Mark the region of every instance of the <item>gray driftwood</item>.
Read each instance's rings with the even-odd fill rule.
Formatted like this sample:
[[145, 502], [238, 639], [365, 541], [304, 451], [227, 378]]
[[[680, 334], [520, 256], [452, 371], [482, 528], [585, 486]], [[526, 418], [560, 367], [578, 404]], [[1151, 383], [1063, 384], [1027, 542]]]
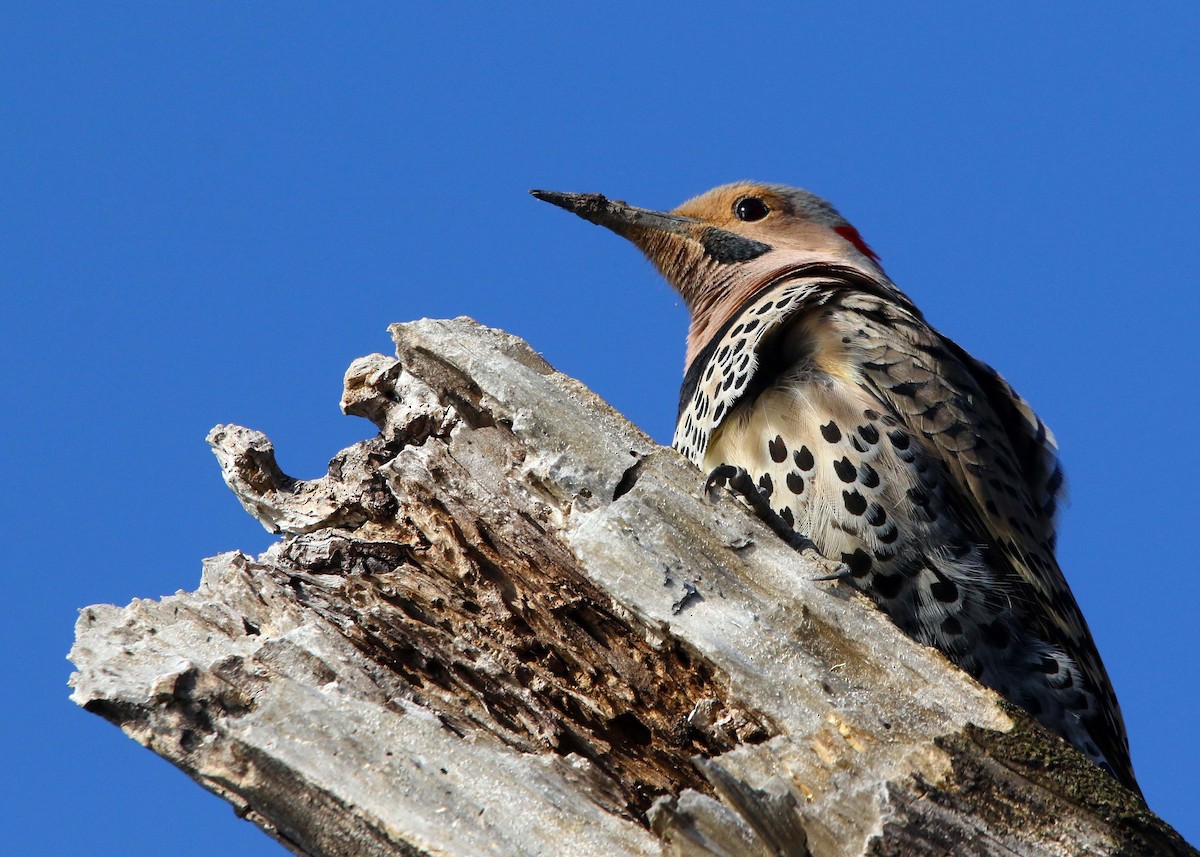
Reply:
[[258, 558], [230, 552], [206, 561], [199, 589], [165, 599], [84, 609], [77, 627], [73, 699], [186, 771], [298, 855], [958, 855], [1195, 854], [1176, 834], [1102, 772], [930, 650], [913, 643], [844, 584], [826, 582], [734, 500], [704, 501], [701, 474], [671, 449], [659, 447], [576, 381], [557, 373], [524, 342], [459, 318], [394, 326], [398, 358], [375, 355], [355, 361], [346, 375], [343, 410], [374, 421], [380, 434], [336, 455], [325, 478], [304, 482], [283, 475], [263, 434], [220, 425], [209, 436], [227, 482], [250, 513], [283, 539]]

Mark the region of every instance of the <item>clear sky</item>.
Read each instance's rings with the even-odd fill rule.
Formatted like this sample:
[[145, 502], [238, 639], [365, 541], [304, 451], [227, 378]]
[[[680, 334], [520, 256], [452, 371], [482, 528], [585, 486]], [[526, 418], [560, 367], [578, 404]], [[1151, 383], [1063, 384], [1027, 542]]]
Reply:
[[631, 245], [526, 195], [529, 188], [601, 192], [645, 206], [669, 207], [718, 183], [747, 178], [800, 185], [833, 199], [935, 325], [1007, 376], [1058, 434], [1071, 486], [1059, 554], [1123, 702], [1136, 769], [1151, 806], [1198, 844], [1200, 562], [1187, 540], [1198, 533], [1197, 276], [1200, 5], [1112, 3], [680, 5], [648, 12], [613, 4], [373, 4], [5, 4], [0, 16], [0, 266], [3, 381], [4, 673], [2, 796], [6, 847], [13, 854], [276, 855], [284, 850], [156, 756], [68, 702], [66, 655], [77, 608], [195, 588], [202, 557], [233, 549], [259, 553], [272, 541], [227, 492], [203, 436], [218, 421], [265, 430], [292, 476], [316, 477], [335, 452], [374, 431], [337, 410], [343, 371], [356, 356], [389, 349], [388, 322], [465, 314], [524, 337], [556, 366], [587, 383], [662, 443], [670, 440], [687, 323], [683, 307]]

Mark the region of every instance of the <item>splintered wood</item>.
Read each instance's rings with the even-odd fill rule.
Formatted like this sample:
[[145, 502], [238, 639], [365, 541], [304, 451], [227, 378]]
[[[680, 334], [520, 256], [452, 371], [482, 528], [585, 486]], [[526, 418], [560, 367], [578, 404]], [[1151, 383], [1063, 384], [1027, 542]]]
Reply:
[[731, 498], [708, 504], [700, 495], [704, 476], [670, 449], [659, 447], [580, 384], [556, 372], [521, 340], [463, 319], [395, 325], [396, 359], [376, 354], [356, 361], [347, 373], [342, 409], [375, 422], [379, 434], [337, 454], [324, 477], [303, 482], [282, 473], [267, 437], [247, 429], [220, 425], [209, 435], [226, 481], [252, 516], [283, 538], [257, 559], [233, 552], [207, 560], [196, 592], [83, 610], [77, 628], [73, 699], [176, 764], [298, 855], [522, 855], [1195, 854], [1172, 830], [1084, 758], [899, 630], [843, 584], [813, 581], [819, 574]]

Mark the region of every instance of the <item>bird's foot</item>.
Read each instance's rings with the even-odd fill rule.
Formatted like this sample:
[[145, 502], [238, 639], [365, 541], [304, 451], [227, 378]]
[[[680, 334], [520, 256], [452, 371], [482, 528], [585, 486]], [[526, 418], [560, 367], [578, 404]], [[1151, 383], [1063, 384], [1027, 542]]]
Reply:
[[810, 578], [814, 582], [847, 581], [851, 579], [851, 570], [845, 563], [827, 558], [816, 549], [811, 543], [809, 549], [800, 551], [809, 561], [821, 568], [825, 569], [826, 573]]
[[827, 573], [812, 578], [816, 581], [831, 581], [847, 579], [850, 575], [850, 569], [843, 563], [826, 558], [808, 537], [796, 531], [771, 504], [768, 497], [756, 483], [745, 468], [727, 464], [722, 464], [712, 470], [705, 483], [704, 492], [709, 502], [715, 502], [721, 488], [726, 488], [743, 500], [759, 518], [794, 549]]

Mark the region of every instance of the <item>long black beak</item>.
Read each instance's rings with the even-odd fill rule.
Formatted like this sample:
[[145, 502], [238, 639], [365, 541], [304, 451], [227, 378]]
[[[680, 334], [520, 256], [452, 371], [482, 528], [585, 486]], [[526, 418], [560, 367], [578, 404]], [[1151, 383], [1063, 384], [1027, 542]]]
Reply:
[[530, 190], [532, 196], [572, 212], [592, 223], [603, 226], [625, 237], [632, 237], [631, 233], [643, 230], [666, 232], [691, 237], [698, 237], [700, 221], [691, 218], [635, 207], [618, 200], [611, 200], [600, 194], [565, 193], [541, 190]]
[[756, 258], [772, 249], [769, 245], [744, 237], [693, 218], [635, 207], [618, 200], [611, 200], [600, 194], [581, 194], [536, 190], [530, 190], [534, 197], [572, 212], [592, 223], [603, 226], [624, 237], [646, 250], [646, 241], [655, 233], [666, 233], [680, 236], [700, 245], [707, 256], [717, 262], [734, 263]]

